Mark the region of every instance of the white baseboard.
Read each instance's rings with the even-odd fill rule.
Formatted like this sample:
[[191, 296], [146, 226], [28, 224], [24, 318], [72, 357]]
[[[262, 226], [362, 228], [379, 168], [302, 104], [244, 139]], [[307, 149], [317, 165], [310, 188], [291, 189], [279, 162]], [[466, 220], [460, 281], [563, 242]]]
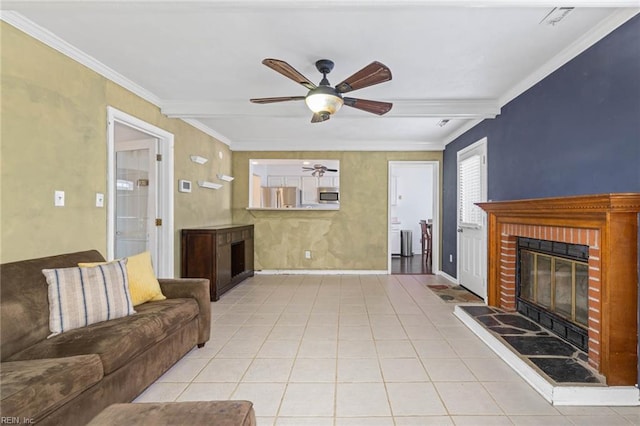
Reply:
[[557, 386], [551, 383], [544, 377], [512, 351], [468, 314], [457, 305], [454, 310], [454, 314], [490, 348], [544, 398], [554, 405], [597, 406], [640, 406], [640, 392], [636, 386]]
[[438, 271], [437, 270], [436, 275], [444, 276], [443, 277], [455, 284], [458, 285], [459, 283], [457, 279], [442, 271]]
[[388, 270], [256, 270], [254, 274], [271, 275], [388, 275]]

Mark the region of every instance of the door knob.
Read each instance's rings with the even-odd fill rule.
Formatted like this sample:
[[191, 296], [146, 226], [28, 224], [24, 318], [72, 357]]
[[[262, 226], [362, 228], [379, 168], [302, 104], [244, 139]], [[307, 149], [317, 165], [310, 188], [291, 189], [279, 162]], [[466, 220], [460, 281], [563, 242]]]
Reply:
[[458, 233], [462, 233], [463, 231], [464, 230], [460, 227], [458, 227], [457, 230]]

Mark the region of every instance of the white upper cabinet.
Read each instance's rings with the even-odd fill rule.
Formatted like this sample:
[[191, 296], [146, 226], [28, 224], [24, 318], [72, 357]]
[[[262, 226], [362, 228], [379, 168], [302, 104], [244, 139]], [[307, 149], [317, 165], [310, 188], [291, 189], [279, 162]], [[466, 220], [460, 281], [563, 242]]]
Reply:
[[328, 176], [326, 175], [319, 178], [319, 185], [317, 186], [324, 187], [338, 187], [339, 185], [339, 178], [334, 176]]
[[318, 196], [317, 192], [318, 184], [318, 178], [309, 176], [301, 177], [302, 183], [302, 189], [301, 204], [318, 204]]
[[295, 187], [299, 189], [301, 188], [301, 177], [295, 176], [268, 176], [267, 181], [269, 187]]

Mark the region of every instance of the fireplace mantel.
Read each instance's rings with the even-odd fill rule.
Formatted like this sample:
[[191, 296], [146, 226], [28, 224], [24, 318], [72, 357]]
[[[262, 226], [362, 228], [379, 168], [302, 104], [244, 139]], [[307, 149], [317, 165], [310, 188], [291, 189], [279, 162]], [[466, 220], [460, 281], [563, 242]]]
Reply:
[[567, 213], [585, 215], [592, 213], [617, 212], [640, 212], [640, 193], [615, 193], [611, 194], [584, 195], [576, 196], [516, 200], [479, 203], [477, 204], [486, 212], [507, 213], [511, 215], [530, 215], [554, 213]]
[[636, 383], [637, 370], [638, 258], [638, 215], [640, 211], [640, 193], [618, 193], [479, 203], [480, 207], [488, 213], [488, 304], [508, 310], [515, 310], [515, 239], [522, 236], [588, 245], [590, 249], [590, 260], [589, 309], [592, 313], [589, 322], [589, 362], [605, 376], [609, 385], [632, 385]]

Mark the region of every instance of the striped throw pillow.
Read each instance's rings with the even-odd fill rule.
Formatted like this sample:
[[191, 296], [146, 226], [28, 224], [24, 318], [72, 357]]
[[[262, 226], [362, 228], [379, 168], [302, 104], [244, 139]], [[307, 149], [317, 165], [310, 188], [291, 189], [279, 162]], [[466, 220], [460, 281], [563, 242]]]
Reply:
[[126, 265], [126, 260], [121, 260], [93, 267], [78, 267], [42, 270], [48, 283], [49, 315], [50, 337], [73, 329], [87, 326], [94, 323], [127, 316], [135, 313], [129, 292]]

